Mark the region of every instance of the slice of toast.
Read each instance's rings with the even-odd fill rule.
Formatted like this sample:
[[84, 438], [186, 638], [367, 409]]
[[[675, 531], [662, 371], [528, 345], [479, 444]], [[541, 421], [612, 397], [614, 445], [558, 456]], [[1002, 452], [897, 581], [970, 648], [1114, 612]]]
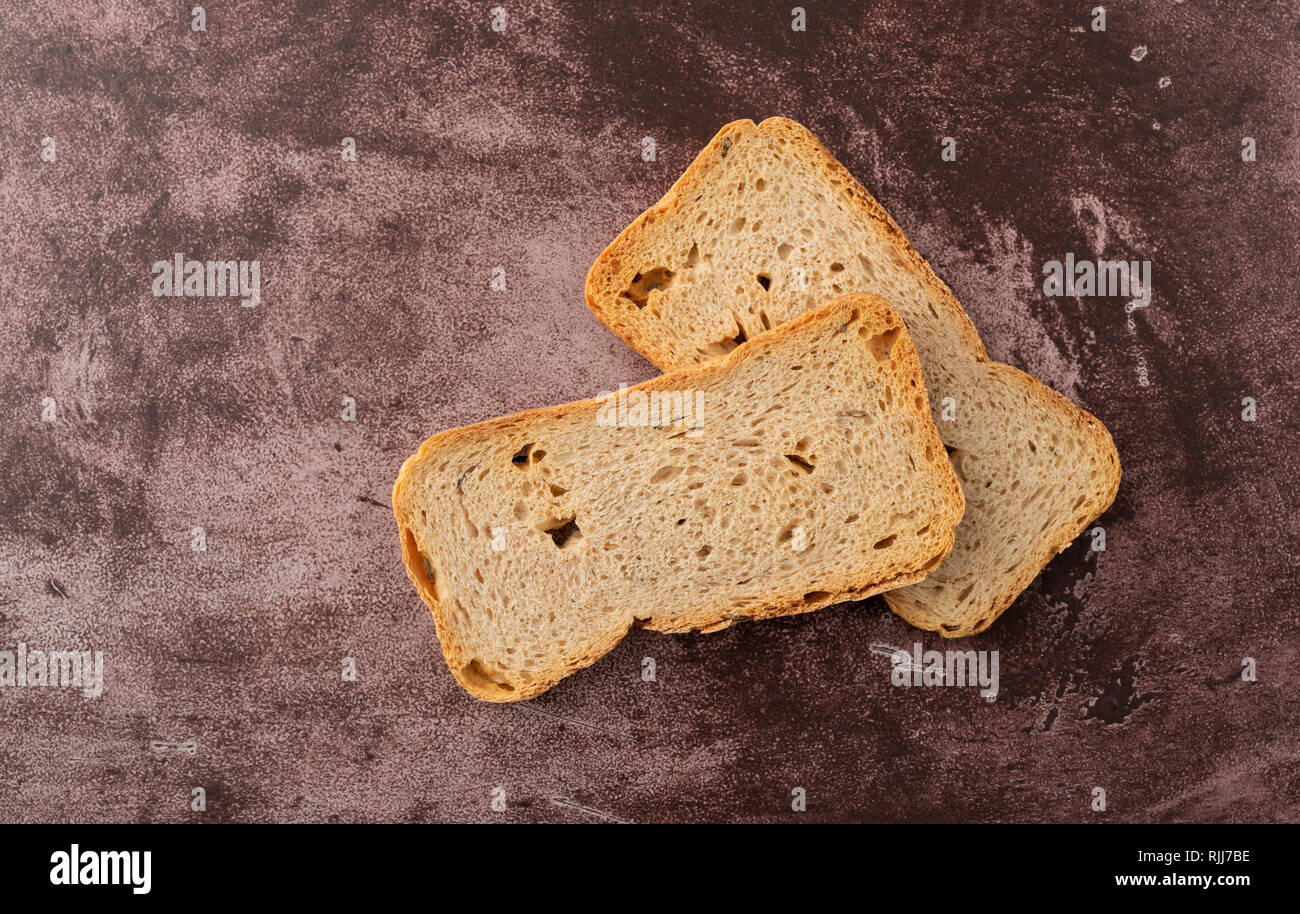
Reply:
[[432, 611], [446, 660], [456, 680], [480, 700], [509, 701], [533, 697], [611, 650], [633, 624], [667, 632], [719, 630], [737, 621], [804, 612], [918, 581], [948, 554], [964, 506], [960, 487], [933, 423], [915, 349], [897, 312], [877, 296], [844, 295], [707, 365], [684, 369], [602, 398], [524, 412], [433, 435], [402, 465], [392, 500], [408, 576]]
[[882, 295], [902, 313], [920, 355], [935, 418], [965, 491], [966, 510], [951, 557], [923, 582], [885, 594], [890, 607], [913, 625], [954, 637], [981, 632], [1008, 607], [1048, 561], [1112, 503], [1121, 476], [1118, 457], [1109, 433], [1097, 419], [1027, 374], [990, 359], [968, 316], [882, 207], [803, 126], [781, 117], [757, 125], [746, 119], [725, 126], [663, 198], [632, 223], [597, 259], [587, 278], [586, 298], [595, 315], [632, 347], [665, 371], [704, 362], [842, 292], [865, 291]]

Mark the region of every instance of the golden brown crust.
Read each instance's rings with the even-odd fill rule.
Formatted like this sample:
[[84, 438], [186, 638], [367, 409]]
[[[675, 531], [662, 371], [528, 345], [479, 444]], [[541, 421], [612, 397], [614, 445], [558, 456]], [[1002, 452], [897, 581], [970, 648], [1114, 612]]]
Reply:
[[[905, 405], [923, 438], [917, 447], [934, 453], [931, 466], [938, 470], [947, 490], [943, 501], [946, 511], [930, 523], [945, 534], [934, 549], [916, 557], [916, 567], [904, 567], [889, 578], [863, 585], [860, 573], [848, 573], [827, 582], [825, 590], [794, 597], [778, 597], [775, 603], [758, 606], [738, 606], [724, 598], [710, 602], [706, 593], [698, 609], [669, 618], [652, 615], [640, 625], [663, 632], [715, 631], [745, 619], [761, 619], [810, 611], [837, 602], [861, 598], [922, 579], [951, 551], [954, 531], [965, 508], [961, 486], [946, 458], [939, 434], [932, 423], [917, 353], [899, 313], [880, 297], [866, 293], [852, 293], [840, 297], [736, 348], [723, 358], [665, 374], [628, 389], [646, 391], [700, 387], [713, 378], [730, 372], [737, 364], [781, 345], [786, 336], [818, 321], [847, 321], [854, 310], [880, 331], [898, 329], [896, 371], [902, 378], [917, 380], [918, 402]], [[574, 672], [596, 661], [620, 641], [634, 622], [557, 667], [541, 671], [527, 681], [511, 681], [509, 691], [466, 670], [474, 658], [461, 650], [436, 588], [424, 568], [427, 552], [417, 540], [409, 487], [414, 470], [447, 445], [475, 436], [491, 436], [535, 420], [567, 416], [585, 410], [597, 410], [603, 401], [594, 398], [561, 405], [538, 408], [435, 434], [422, 443], [416, 453], [405, 461], [394, 484], [392, 504], [401, 540], [404, 567], [418, 594], [430, 608], [447, 665], [459, 683], [477, 698], [489, 701], [515, 701], [534, 697]]]

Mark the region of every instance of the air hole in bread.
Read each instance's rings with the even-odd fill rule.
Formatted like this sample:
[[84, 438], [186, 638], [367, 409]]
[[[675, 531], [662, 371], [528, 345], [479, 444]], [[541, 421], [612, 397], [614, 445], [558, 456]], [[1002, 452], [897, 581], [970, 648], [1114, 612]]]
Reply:
[[703, 354], [713, 357], [727, 354], [746, 342], [749, 338], [737, 319], [736, 323], [737, 332], [735, 336], [722, 339], [718, 341], [711, 343], [702, 350]]
[[770, 330], [772, 326], [771, 322], [765, 311], [760, 310], [759, 315], [760, 322], [764, 329], [765, 330]]
[[435, 600], [439, 599], [436, 581], [436, 574], [432, 565], [428, 558], [422, 553], [412, 532], [404, 527], [403, 531], [404, 551], [409, 557], [417, 557], [419, 561], [408, 563], [408, 567], [415, 578], [417, 583], [425, 588]]
[[964, 465], [965, 452], [955, 448], [945, 446], [950, 461], [956, 474], [961, 482], [966, 482], [966, 475]]
[[845, 268], [843, 263], [837, 262], [833, 262], [830, 266], [831, 272], [835, 273], [842, 272]]
[[896, 534], [882, 538], [873, 544], [873, 549], [879, 550], [887, 548], [893, 544], [896, 539]]
[[786, 454], [784, 457], [800, 471], [805, 474], [811, 474], [816, 466], [798, 454]]
[[765, 291], [770, 290], [771, 284], [771, 277], [763, 274], [757, 274], [757, 280], [759, 284]]
[[730, 229], [731, 233], [737, 233], [744, 229], [746, 222], [746, 218], [743, 216], [738, 216], [732, 223]]
[[467, 536], [471, 538], [477, 537], [479, 532], [477, 527], [471, 518], [467, 509], [462, 501], [460, 505], [462, 523]]
[[829, 591], [807, 591], [803, 596], [803, 600], [806, 602], [815, 602], [827, 599], [831, 596]]
[[651, 476], [649, 481], [656, 484], [666, 481], [676, 476], [682, 472], [682, 467], [675, 465], [666, 465], [656, 470]]
[[552, 519], [540, 528], [549, 535], [557, 547], [562, 549], [574, 544], [583, 537], [574, 515], [566, 518]]
[[766, 181], [762, 178], [758, 178], [755, 183], [755, 189], [759, 191], [763, 191], [766, 187]]
[[526, 466], [529, 462], [529, 456], [534, 444], [531, 442], [524, 445], [512, 456], [511, 461], [515, 466], [522, 468]]
[[553, 483], [550, 483], [548, 487], [552, 496], [558, 497], [566, 493], [568, 490], [563, 487]]
[[787, 243], [782, 243], [777, 250], [778, 256], [780, 260], [785, 261], [793, 250], [793, 246]]
[[651, 291], [663, 291], [670, 287], [675, 276], [674, 272], [666, 267], [656, 267], [644, 273], [635, 272], [630, 285], [619, 295], [633, 302], [638, 309], [646, 307]]
[[712, 547], [706, 544], [702, 546], [697, 551], [697, 556], [700, 558], [706, 558], [712, 551]]
[[737, 473], [732, 479], [730, 484], [737, 487], [745, 485], [748, 481], [748, 474], [742, 471]]
[[486, 666], [477, 657], [461, 668], [461, 678], [480, 691], [510, 693], [514, 692], [514, 686], [497, 671]]
[[[883, 363], [889, 360], [894, 346], [900, 336], [900, 328], [894, 327], [873, 336], [867, 342], [868, 349], [876, 360]], [[859, 335], [866, 335], [867, 331], [865, 327], [859, 329]]]
[[469, 615], [459, 600], [452, 598], [451, 605], [452, 612], [461, 624], [468, 624], [469, 620]]

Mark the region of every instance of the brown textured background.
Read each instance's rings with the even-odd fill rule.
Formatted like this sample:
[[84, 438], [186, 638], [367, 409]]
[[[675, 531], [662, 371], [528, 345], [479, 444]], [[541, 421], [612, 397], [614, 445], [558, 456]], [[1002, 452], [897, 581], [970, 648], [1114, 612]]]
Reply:
[[[790, 3], [575, 6], [506, 0], [508, 30], [490, 30], [491, 4], [208, 3], [206, 35], [189, 31], [189, 3], [104, 2], [0, 8], [0, 340], [4, 404], [0, 461], [0, 648], [103, 649], [107, 691], [93, 702], [73, 690], [0, 689], [0, 819], [28, 821], [599, 821], [1300, 820], [1297, 355], [1300, 15], [1294, 4], [1152, 0], [1108, 7], [1107, 32], [1089, 30], [1091, 3], [808, 3], [808, 32], [790, 31]], [[886, 206], [967, 307], [992, 354], [1036, 374], [1095, 413], [1112, 429], [1126, 472], [1100, 557], [1081, 542], [1061, 555], [987, 634], [959, 643], [912, 631], [877, 599], [701, 637], [635, 631], [604, 660], [525, 706], [479, 705], [457, 687], [442, 663], [430, 616], [404, 578], [388, 497], [399, 463], [428, 433], [511, 411], [583, 397], [654, 373], [592, 318], [581, 299], [585, 269], [619, 229], [662, 194], [722, 123], [778, 113], [805, 122]], [[894, 689], [872, 644], [912, 645], [1000, 650], [1002, 695], [990, 706], [971, 689]], [[1128, 324], [1121, 300], [1044, 298], [1040, 266], [1071, 251], [1079, 257], [1153, 260], [1155, 299]], [[173, 256], [262, 260], [262, 303], [152, 297], [150, 264]], [[208, 789], [208, 812], [189, 812], [191, 787]], [[940, 161], [940, 137], [958, 138], [958, 162]], [[207, 528], [208, 552], [190, 551], [189, 527]], [[1109, 812], [1089, 812], [1092, 787], [1107, 789]], [[656, 658], [659, 682], [640, 682], [641, 657]], [[1258, 659], [1259, 682], [1239, 681], [1244, 656]], [[342, 137], [357, 138], [359, 162], [340, 161]], [[342, 657], [356, 657], [360, 681], [341, 682]], [[357, 398], [357, 422], [339, 421], [342, 397]], [[508, 292], [488, 289], [493, 266], [507, 269]], [[807, 788], [808, 812], [789, 811], [794, 786]], [[641, 137], [656, 138], [658, 162], [640, 160]], [[56, 137], [57, 163], [40, 161], [43, 136]], [[57, 423], [39, 421], [45, 396], [59, 402]], [[149, 747], [194, 739], [194, 756]], [[1258, 139], [1258, 162], [1240, 160], [1245, 135]], [[1243, 396], [1258, 400], [1258, 422], [1241, 421]], [[507, 812], [490, 811], [494, 786], [506, 788]]]

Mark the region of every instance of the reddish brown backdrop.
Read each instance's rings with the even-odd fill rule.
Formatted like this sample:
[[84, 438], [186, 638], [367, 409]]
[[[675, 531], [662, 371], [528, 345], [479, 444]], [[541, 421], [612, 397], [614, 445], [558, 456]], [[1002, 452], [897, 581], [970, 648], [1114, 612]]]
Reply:
[[[190, 30], [190, 3], [8, 4], [0, 14], [0, 314], [4, 408], [0, 466], [0, 646], [103, 650], [107, 690], [95, 701], [70, 690], [0, 688], [0, 820], [765, 821], [1239, 821], [1300, 819], [1296, 359], [1299, 16], [1294, 4], [1148, 0], [1109, 8], [1106, 32], [1092, 31], [1089, 3], [807, 3], [807, 32], [791, 31], [790, 3], [563, 4], [504, 0], [506, 31], [493, 32], [491, 4], [209, 3], [205, 34]], [[609, 656], [532, 703], [495, 707], [470, 700], [444, 668], [429, 615], [403, 576], [388, 495], [400, 461], [429, 433], [502, 413], [580, 398], [654, 373], [592, 318], [581, 299], [585, 269], [616, 232], [660, 195], [725, 121], [776, 114], [806, 122], [890, 210], [965, 305], [994, 355], [1036, 374], [1098, 415], [1113, 432], [1126, 470], [1100, 555], [1080, 543], [1059, 557], [990, 631], [961, 645], [1000, 651], [1002, 695], [990, 705], [969, 689], [894, 689], [874, 644], [954, 648], [893, 618], [878, 599], [700, 637], [634, 632]], [[1041, 264], [1065, 256], [1152, 260], [1154, 300], [1129, 323], [1121, 300], [1044, 297]], [[262, 301], [152, 297], [150, 264], [173, 256], [262, 261]], [[958, 161], [940, 161], [943, 136], [958, 140]], [[644, 656], [656, 658], [658, 682], [640, 681]], [[356, 398], [356, 422], [340, 421], [342, 397]], [[1258, 682], [1240, 680], [1244, 657], [1256, 658]], [[343, 137], [356, 138], [358, 162], [341, 160]], [[791, 812], [794, 787], [807, 790], [807, 813]], [[206, 788], [207, 811], [190, 810], [192, 788]], [[1258, 161], [1242, 162], [1244, 136], [1257, 139]], [[488, 288], [495, 266], [506, 269], [507, 292]], [[342, 681], [342, 658], [356, 658], [358, 681]], [[194, 526], [206, 529], [207, 552], [189, 548]], [[642, 161], [642, 137], [656, 139], [658, 161]], [[1106, 789], [1107, 812], [1091, 811], [1094, 787]], [[58, 421], [40, 421], [45, 397], [56, 400]], [[1257, 421], [1242, 421], [1242, 398], [1257, 401]], [[506, 811], [491, 810], [493, 787], [505, 789]], [[55, 138], [56, 161], [41, 160], [43, 138]]]

